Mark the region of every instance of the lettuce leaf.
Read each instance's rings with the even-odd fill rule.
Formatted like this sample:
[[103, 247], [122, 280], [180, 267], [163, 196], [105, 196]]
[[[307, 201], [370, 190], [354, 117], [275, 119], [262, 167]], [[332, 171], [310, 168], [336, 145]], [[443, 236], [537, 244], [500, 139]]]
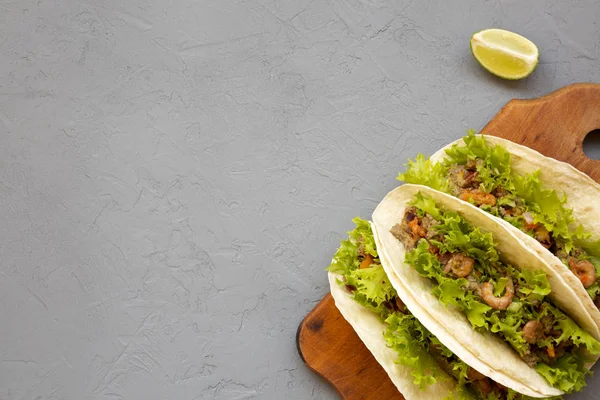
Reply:
[[550, 284], [546, 275], [543, 271], [539, 271], [528, 269], [517, 270], [516, 268], [510, 267], [509, 273], [514, 277], [519, 288], [520, 296], [521, 300], [530, 303], [540, 302], [544, 300], [545, 296], [549, 295], [551, 292]]
[[416, 193], [416, 194], [413, 202], [417, 209], [423, 212], [423, 213], [427, 213], [431, 215], [436, 219], [441, 217], [441, 214], [434, 200], [430, 197], [424, 195], [420, 192]]
[[[476, 390], [471, 390], [468, 383], [468, 372], [470, 368], [468, 365], [460, 360], [453, 362], [452, 369], [453, 375], [458, 382], [455, 393], [451, 394], [443, 400], [456, 400], [469, 399], [473, 397], [473, 393]], [[496, 399], [500, 400], [496, 392], [491, 392], [484, 398], [489, 399]], [[476, 395], [477, 398], [481, 398], [482, 396]]]
[[357, 227], [348, 233], [348, 239], [343, 240], [327, 270], [344, 276], [345, 282], [338, 281], [338, 284], [354, 286], [353, 299], [360, 304], [377, 314], [380, 318], [385, 319], [392, 311], [386, 306], [386, 302], [390, 301], [397, 295], [382, 266], [378, 263], [374, 263], [370, 268], [360, 269], [360, 261], [358, 257], [360, 245], [364, 247], [364, 252], [376, 258], [378, 257], [373, 234], [369, 222], [358, 217], [352, 220]]
[[494, 333], [499, 333], [520, 355], [524, 355], [529, 348], [528, 344], [523, 337], [521, 330], [521, 326], [526, 322], [521, 310], [514, 312], [507, 310], [504, 316], [499, 312], [494, 312], [490, 314], [488, 320], [490, 324], [490, 331]]
[[[590, 297], [590, 298], [595, 299], [599, 294], [600, 296], [600, 282], [599, 284], [597, 280], [593, 285], [586, 289], [587, 292]], [[598, 270], [599, 269], [597, 266], [600, 265], [600, 261], [596, 263], [593, 264], [596, 265], [596, 271], [597, 276], [600, 276], [600, 274]]]
[[390, 309], [386, 307], [385, 303], [391, 300], [396, 296], [396, 292], [389, 280], [383, 268], [380, 264], [374, 264], [369, 268], [352, 270], [347, 276], [345, 284], [354, 286], [356, 289], [354, 292], [354, 300], [371, 310], [377, 313], [382, 319], [387, 317], [391, 313]]
[[374, 257], [378, 256], [374, 239], [369, 222], [358, 217], [352, 220], [357, 227], [348, 233], [348, 239], [342, 240], [341, 244], [333, 258], [331, 265], [327, 269], [328, 271], [345, 276], [349, 274], [350, 272], [359, 268], [360, 262], [357, 256], [359, 247], [364, 245], [364, 251]]
[[573, 211], [566, 206], [567, 196], [559, 197], [556, 191], [542, 188], [542, 184], [539, 178], [541, 171], [537, 171], [532, 174], [520, 175], [514, 174], [513, 179], [513, 193], [524, 201], [527, 205], [534, 218], [534, 223], [541, 223], [556, 237], [563, 239], [565, 242], [565, 251], [570, 252], [573, 248], [573, 244], [574, 240], [585, 240], [589, 239], [590, 235], [585, 233], [582, 227], [571, 229], [570, 226], [576, 222], [573, 216]]
[[586, 385], [585, 377], [593, 373], [586, 369], [583, 365], [582, 359], [572, 354], [567, 354], [562, 357], [552, 366], [540, 362], [536, 367], [536, 371], [542, 375], [551, 385], [567, 393], [577, 392], [583, 389]]
[[594, 265], [600, 265], [600, 239], [593, 242], [577, 240], [575, 244], [579, 247], [583, 248], [586, 252]]
[[409, 159], [406, 172], [398, 175], [397, 180], [409, 183], [425, 185], [437, 190], [448, 193], [450, 192], [450, 187], [446, 176], [447, 168], [443, 165], [439, 163], [434, 163], [430, 160], [425, 158], [423, 154], [418, 154], [414, 161]]
[[475, 130], [469, 130], [463, 139], [464, 145], [455, 144], [446, 150], [447, 157], [444, 161], [445, 166], [448, 167], [454, 164], [465, 165], [468, 161], [483, 160], [477, 166], [479, 177], [482, 181], [483, 188], [486, 192], [490, 192], [499, 185], [505, 185], [510, 179], [510, 174], [511, 170], [510, 161], [511, 157], [509, 152], [500, 145], [489, 146], [483, 135], [476, 135]]
[[596, 341], [592, 336], [577, 325], [573, 320], [558, 309], [549, 304], [545, 304], [542, 309], [538, 317], [540, 319], [547, 315], [552, 315], [555, 322], [554, 325], [555, 330], [563, 332], [560, 336], [556, 338], [549, 337], [545, 341], [557, 344], [570, 340], [576, 345], [582, 348], [585, 348], [589, 354], [596, 355], [600, 354], [600, 342]]
[[448, 371], [457, 381], [456, 390], [448, 394], [445, 400], [470, 400], [480, 397], [475, 396], [469, 385], [467, 373], [470, 367], [457, 357], [432, 334], [411, 314], [394, 313], [385, 320], [387, 326], [384, 337], [388, 346], [396, 351], [398, 355], [396, 363], [412, 368], [413, 383], [423, 389], [427, 386], [447, 378], [430, 352], [431, 348], [435, 346], [435, 351], [446, 359], [452, 371]]
[[413, 315], [409, 314], [394, 313], [384, 321], [387, 325], [384, 337], [388, 346], [398, 353], [397, 363], [412, 368], [413, 383], [418, 386], [423, 390], [429, 385], [433, 384], [444, 377], [437, 363], [433, 357], [429, 352], [429, 341], [434, 337]]

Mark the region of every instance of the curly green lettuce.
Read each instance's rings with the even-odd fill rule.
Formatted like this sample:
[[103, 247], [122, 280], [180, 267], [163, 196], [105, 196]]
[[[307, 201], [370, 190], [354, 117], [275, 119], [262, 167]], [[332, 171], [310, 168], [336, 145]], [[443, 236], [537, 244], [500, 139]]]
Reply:
[[363, 252], [377, 259], [378, 255], [372, 231], [368, 221], [357, 217], [352, 220], [357, 227], [348, 233], [348, 239], [342, 241], [335, 255], [331, 264], [327, 269], [332, 272], [344, 276], [345, 280], [344, 285], [354, 286], [353, 299], [358, 303], [372, 311], [384, 319], [392, 312], [385, 304], [396, 296], [396, 292], [389, 280], [381, 264], [373, 264], [370, 268], [360, 269], [360, 261], [358, 257], [359, 247], [363, 246]]
[[440, 163], [434, 163], [429, 159], [425, 159], [424, 154], [418, 154], [414, 161], [409, 159], [407, 165], [407, 169], [404, 173], [400, 173], [397, 179], [404, 182], [424, 185], [446, 193], [450, 193], [450, 188], [447, 177], [447, 167]]
[[[507, 389], [506, 398], [498, 391], [487, 393], [478, 393], [475, 388], [470, 385], [468, 373], [470, 369], [468, 365], [457, 357], [432, 334], [411, 314], [394, 313], [386, 319], [386, 330], [384, 335], [387, 345], [398, 353], [397, 363], [412, 368], [413, 383], [424, 389], [426, 386], [448, 378], [442, 374], [437, 366], [437, 362], [430, 352], [430, 347], [435, 347], [437, 352], [447, 360], [450, 369], [449, 374], [456, 380], [457, 384], [455, 391], [447, 396], [444, 400], [468, 400], [474, 398], [484, 398], [488, 400], [532, 400], [533, 398], [519, 393], [511, 389]], [[562, 397], [553, 397], [552, 400], [560, 400]]]
[[[436, 339], [413, 315], [409, 314], [394, 313], [385, 320], [386, 326], [384, 337], [388, 346], [398, 353], [397, 363], [409, 367], [412, 371], [413, 383], [418, 386], [423, 390], [428, 386], [444, 379], [445, 375], [440, 370], [435, 360], [429, 352], [429, 348], [431, 340]], [[452, 356], [451, 352], [448, 356]]]
[[[431, 333], [411, 314], [394, 313], [386, 319], [386, 329], [384, 337], [388, 346], [397, 352], [398, 356], [396, 363], [412, 368], [413, 383], [423, 389], [427, 386], [449, 378], [443, 373], [430, 351], [433, 346], [440, 356], [446, 359], [449, 369], [449, 373], [457, 382], [456, 390], [448, 395], [444, 400], [470, 400], [474, 398], [484, 398], [469, 385], [468, 376], [469, 366], [457, 357]], [[485, 399], [496, 398], [500, 400], [499, 393], [490, 393]], [[520, 396], [514, 399], [522, 400]]]
[[351, 220], [357, 227], [348, 233], [348, 239], [342, 241], [335, 255], [331, 264], [327, 269], [328, 271], [345, 276], [351, 272], [358, 269], [360, 262], [358, 258], [358, 250], [361, 245], [364, 246], [364, 252], [369, 254], [374, 257], [378, 256], [374, 239], [369, 222], [358, 217]]

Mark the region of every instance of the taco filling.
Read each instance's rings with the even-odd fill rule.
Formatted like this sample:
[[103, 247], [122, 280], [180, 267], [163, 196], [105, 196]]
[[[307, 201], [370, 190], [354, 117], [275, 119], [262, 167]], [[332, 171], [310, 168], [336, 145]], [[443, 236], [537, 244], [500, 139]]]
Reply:
[[[422, 389], [450, 376], [457, 380], [457, 391], [448, 395], [447, 400], [457, 399], [461, 400], [476, 399], [509, 400], [513, 399], [524, 400], [530, 398], [503, 386], [478, 372], [462, 361], [447, 348], [414, 317], [400, 299], [390, 282], [380, 262], [369, 222], [355, 217], [356, 228], [349, 233], [349, 238], [343, 241], [328, 269], [342, 278], [337, 281], [352, 297], [355, 301], [375, 313], [384, 323], [386, 328], [383, 334], [386, 344], [397, 353], [396, 363], [412, 369], [413, 383]], [[443, 370], [447, 375], [439, 373]]]
[[389, 230], [406, 248], [405, 262], [433, 283], [432, 293], [445, 305], [455, 307], [464, 313], [473, 328], [493, 333], [509, 344], [527, 364], [534, 368], [554, 387], [568, 393], [581, 390], [586, 384], [585, 377], [591, 373], [584, 365], [590, 355], [600, 354], [600, 343], [582, 329], [568, 316], [546, 299], [551, 290], [547, 277], [544, 272], [518, 268], [505, 262], [497, 250], [492, 234], [473, 226], [459, 213], [440, 209], [432, 199], [418, 192], [400, 220]]
[[545, 189], [539, 178], [539, 172], [523, 175], [516, 174], [511, 167], [511, 155], [506, 149], [499, 145], [488, 144], [483, 136], [470, 132], [463, 139], [464, 145], [454, 145], [446, 150], [446, 158], [438, 163], [427, 160], [420, 153], [414, 161], [410, 160], [406, 172], [399, 174], [398, 179], [405, 182], [425, 185], [452, 195], [470, 203], [489, 213], [506, 221], [535, 239], [544, 247], [561, 260], [579, 279], [596, 305], [600, 309], [600, 241], [591, 241], [591, 236], [582, 226], [575, 223], [572, 210], [566, 205], [567, 199], [566, 195], [561, 198], [554, 190]]

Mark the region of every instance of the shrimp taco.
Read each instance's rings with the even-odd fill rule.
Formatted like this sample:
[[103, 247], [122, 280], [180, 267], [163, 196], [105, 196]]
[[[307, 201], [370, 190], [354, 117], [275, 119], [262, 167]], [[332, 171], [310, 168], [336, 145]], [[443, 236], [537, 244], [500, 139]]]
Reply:
[[[386, 266], [390, 265], [377, 250], [378, 239], [367, 221], [355, 217], [356, 228], [349, 233], [349, 238], [343, 241], [328, 269], [331, 292], [337, 307], [407, 400], [419, 399], [442, 400], [481, 400], [485, 399], [506, 400], [523, 400], [539, 396], [538, 392], [524, 385], [516, 384], [504, 374], [494, 370], [482, 363], [471, 366], [462, 360], [447, 347], [421, 321], [432, 319], [417, 303], [415, 298], [407, 291], [397, 292], [389, 279], [398, 280]], [[551, 393], [561, 393], [557, 390]]]
[[597, 217], [600, 213], [600, 186], [590, 178], [570, 165], [547, 157], [531, 149], [500, 138], [480, 135], [470, 131], [467, 136], [443, 148], [427, 160], [421, 154], [413, 161], [409, 161], [407, 170], [399, 175], [398, 179], [407, 183], [426, 185], [470, 203], [499, 219], [512, 228], [520, 239], [532, 249], [573, 288], [596, 323], [600, 326], [600, 247], [600, 224]]
[[[600, 353], [599, 330], [574, 290], [532, 250], [523, 245], [512, 229], [483, 211], [453, 197], [424, 186], [406, 184], [390, 192], [373, 213], [374, 232], [378, 239], [380, 259], [397, 294], [424, 326], [450, 351], [468, 365], [510, 388], [533, 397], [549, 397], [582, 390], [590, 368]], [[349, 284], [358, 287], [352, 280]]]

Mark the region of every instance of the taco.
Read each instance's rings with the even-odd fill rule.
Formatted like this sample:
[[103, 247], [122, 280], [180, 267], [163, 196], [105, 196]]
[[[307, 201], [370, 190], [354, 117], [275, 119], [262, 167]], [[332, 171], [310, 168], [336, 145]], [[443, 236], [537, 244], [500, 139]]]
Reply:
[[531, 149], [500, 138], [475, 134], [471, 130], [467, 136], [443, 148], [427, 160], [421, 154], [413, 161], [409, 161], [407, 170], [399, 175], [398, 179], [407, 183], [422, 184], [457, 197], [487, 212], [513, 228], [521, 240], [531, 248], [573, 288], [596, 323], [600, 327], [600, 241], [600, 186], [590, 178], [570, 165], [547, 157]]
[[398, 389], [407, 400], [419, 399], [442, 400], [481, 400], [485, 399], [506, 400], [524, 400], [530, 398], [526, 394], [540, 398], [537, 392], [522, 385], [516, 385], [525, 395], [506, 387], [512, 382], [506, 376], [482, 364], [479, 371], [461, 360], [424, 326], [420, 319], [430, 317], [422, 311], [410, 293], [404, 292], [401, 299], [392, 285], [385, 267], [389, 262], [383, 262], [377, 250], [376, 239], [368, 222], [359, 218], [354, 218], [356, 227], [342, 243], [328, 269], [331, 293], [340, 312], [350, 324]]
[[491, 370], [503, 385], [533, 397], [548, 397], [582, 390], [591, 367], [600, 353], [599, 329], [582, 306], [581, 300], [569, 285], [533, 251], [523, 244], [512, 229], [483, 211], [453, 197], [424, 186], [406, 184], [390, 192], [373, 213], [374, 230], [379, 241], [378, 252], [393, 287], [423, 325], [446, 347], [468, 365], [491, 377]]

